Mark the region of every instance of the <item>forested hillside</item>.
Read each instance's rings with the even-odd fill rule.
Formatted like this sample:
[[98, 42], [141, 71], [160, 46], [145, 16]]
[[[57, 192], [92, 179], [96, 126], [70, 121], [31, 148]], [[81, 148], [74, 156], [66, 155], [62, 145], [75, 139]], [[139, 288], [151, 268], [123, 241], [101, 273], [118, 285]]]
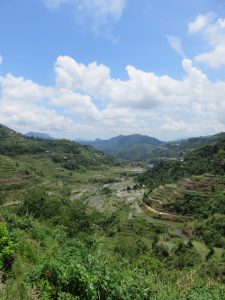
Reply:
[[29, 138], [10, 129], [0, 124], [0, 154], [9, 156], [24, 155], [43, 155], [49, 158], [54, 162], [59, 164], [66, 168], [71, 170], [87, 166], [91, 167], [98, 166], [105, 163], [114, 163], [114, 159], [91, 147], [87, 146], [83, 146], [77, 143], [65, 139], [50, 141], [52, 140], [45, 140], [34, 138]]
[[160, 160], [179, 160], [183, 158], [188, 152], [199, 147], [206, 145], [211, 145], [215, 143], [222, 138], [225, 134], [224, 133], [220, 133], [215, 135], [203, 137], [190, 138], [176, 141], [167, 142], [163, 142], [157, 139], [151, 137], [140, 135], [120, 136], [107, 140], [102, 140], [98, 139], [94, 141], [88, 141], [78, 142], [84, 145], [90, 145], [106, 153], [114, 156], [119, 159], [131, 161], [135, 161], [147, 163], [154, 163]]
[[97, 139], [94, 141], [83, 141], [79, 143], [83, 144], [90, 145], [97, 149], [121, 159], [137, 161], [138, 160], [143, 160], [147, 153], [148, 156], [151, 154], [152, 150], [163, 145], [163, 142], [155, 138], [143, 135], [137, 134], [125, 136], [121, 135], [107, 140], [103, 140]]
[[200, 254], [206, 257], [209, 264], [207, 273], [215, 272], [217, 278], [223, 278], [221, 271], [225, 266], [225, 257], [224, 253], [225, 245], [225, 180], [225, 139], [221, 138], [218, 142], [212, 145], [206, 145], [188, 153], [183, 161], [161, 161], [152, 168], [140, 175], [138, 179], [139, 183], [147, 185], [148, 188], [144, 196], [144, 204], [145, 208], [159, 218], [166, 219], [181, 220], [185, 220], [187, 225], [186, 230], [190, 239], [196, 238], [204, 243], [200, 244], [193, 243], [198, 250]]
[[224, 299], [225, 291], [224, 267], [225, 268], [224, 196], [225, 191], [224, 176], [225, 140], [200, 148], [189, 153], [183, 162], [160, 162], [147, 172], [136, 165], [122, 164], [96, 150], [66, 140], [44, 141], [25, 137], [1, 125], [0, 152], [0, 299], [34, 300], [39, 299], [100, 299], [129, 300], [138, 299], [173, 300]]
[[140, 181], [152, 187], [156, 186], [162, 183], [174, 182], [176, 180], [193, 175], [200, 175], [206, 173], [210, 173], [215, 174], [224, 175], [225, 171], [225, 138], [221, 138], [215, 143], [203, 146], [187, 153], [183, 161], [160, 161], [156, 164], [140, 177]]

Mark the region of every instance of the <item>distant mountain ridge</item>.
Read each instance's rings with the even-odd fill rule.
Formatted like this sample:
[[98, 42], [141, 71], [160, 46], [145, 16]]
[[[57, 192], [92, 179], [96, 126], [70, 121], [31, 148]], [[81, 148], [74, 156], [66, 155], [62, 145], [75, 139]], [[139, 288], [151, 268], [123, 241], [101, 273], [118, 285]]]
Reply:
[[49, 135], [45, 133], [39, 132], [31, 132], [33, 131], [26, 133], [25, 136], [31, 138], [36, 138], [44, 140], [55, 140], [55, 138], [54, 138]]
[[115, 156], [119, 158], [131, 160], [137, 160], [142, 159], [142, 149], [145, 149], [145, 154], [149, 152], [149, 150], [154, 148], [161, 147], [166, 143], [158, 139], [144, 135], [137, 134], [127, 135], [129, 136], [120, 135], [107, 140], [96, 139], [95, 141], [80, 141], [78, 142], [84, 145], [89, 145], [108, 154]]
[[95, 141], [82, 141], [79, 143], [91, 145], [92, 146], [103, 151], [110, 151], [114, 152], [115, 150], [119, 148], [121, 149], [129, 146], [135, 144], [145, 144], [156, 147], [161, 146], [164, 142], [161, 141], [155, 138], [147, 136], [148, 135], [132, 134], [134, 135], [123, 136], [125, 135], [120, 135], [116, 137], [111, 138], [107, 140], [96, 139]]
[[156, 147], [161, 145], [165, 142], [163, 142], [153, 137], [150, 137], [146, 135], [134, 134], [133, 135], [129, 135], [125, 136], [126, 135], [120, 135], [116, 137], [111, 138], [107, 140], [97, 139], [94, 141], [82, 141], [79, 143], [84, 143], [98, 147], [102, 147], [106, 148], [111, 147], [118, 147], [120, 148], [127, 147], [134, 144], [138, 143], [139, 144], [147, 144]]
[[[113, 156], [119, 159], [141, 162], [153, 164], [159, 160], [173, 160], [175, 159], [182, 160], [187, 153], [199, 147], [209, 144], [214, 144], [222, 138], [225, 137], [225, 133], [222, 132], [217, 134], [177, 140], [168, 142], [164, 142], [156, 138], [145, 135], [138, 134], [128, 135], [120, 135], [107, 140], [97, 139], [94, 141], [77, 141], [78, 144], [90, 146], [105, 153]], [[31, 131], [24, 135], [18, 133], [0, 124], [0, 136], [1, 140], [5, 139], [8, 135], [17, 139], [20, 135], [20, 138], [25, 137], [31, 139], [33, 137], [33, 142], [43, 141], [56, 141], [58, 140], [45, 133]]]
[[120, 135], [107, 140], [96, 139], [95, 141], [79, 141], [80, 144], [93, 146], [93, 147], [106, 153], [114, 156], [120, 159], [126, 160], [137, 161], [154, 161], [160, 159], [181, 159], [188, 152], [192, 150], [207, 144], [212, 144], [216, 142], [221, 138], [225, 137], [225, 133], [222, 132], [215, 135], [197, 137], [178, 140], [167, 142], [163, 142], [156, 138], [138, 134], [128, 135], [129, 136]]

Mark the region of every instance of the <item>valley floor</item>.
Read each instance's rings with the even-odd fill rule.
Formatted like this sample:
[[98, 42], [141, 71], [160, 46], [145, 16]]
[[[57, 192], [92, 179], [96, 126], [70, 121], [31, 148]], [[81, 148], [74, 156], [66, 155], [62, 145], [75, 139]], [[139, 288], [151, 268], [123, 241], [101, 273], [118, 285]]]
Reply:
[[2, 229], [12, 245], [13, 261], [8, 270], [3, 271], [0, 289], [0, 299], [110, 299], [153, 299], [157, 300], [178, 299], [223, 299], [224, 291], [223, 281], [216, 279], [214, 275], [205, 275], [208, 271], [206, 264], [209, 256], [221, 258], [224, 251], [222, 247], [210, 247], [202, 240], [192, 234], [195, 219], [164, 209], [166, 189], [176, 193], [176, 186], [161, 186], [149, 195], [152, 205], [143, 203], [143, 197], [149, 190], [137, 182], [137, 177], [145, 169], [131, 165], [108, 166], [104, 165], [89, 169], [68, 170], [53, 162], [46, 153], [42, 155], [0, 156], [0, 170], [1, 202], [0, 209], [2, 224], [6, 224], [10, 234]]

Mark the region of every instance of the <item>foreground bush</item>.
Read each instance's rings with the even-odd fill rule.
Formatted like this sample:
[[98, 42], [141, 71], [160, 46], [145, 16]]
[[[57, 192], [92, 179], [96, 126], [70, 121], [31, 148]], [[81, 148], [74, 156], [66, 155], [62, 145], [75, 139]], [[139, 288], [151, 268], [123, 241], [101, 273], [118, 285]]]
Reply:
[[0, 269], [2, 270], [6, 270], [10, 269], [14, 260], [15, 243], [10, 239], [10, 237], [6, 224], [1, 222], [0, 225]]

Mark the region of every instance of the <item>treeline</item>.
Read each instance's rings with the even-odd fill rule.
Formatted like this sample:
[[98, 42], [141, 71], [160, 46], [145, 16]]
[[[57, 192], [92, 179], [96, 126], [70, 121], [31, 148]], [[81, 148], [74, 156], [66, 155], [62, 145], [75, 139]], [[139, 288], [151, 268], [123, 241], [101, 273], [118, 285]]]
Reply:
[[72, 141], [66, 140], [65, 139], [59, 140], [42, 140], [34, 138], [30, 138], [26, 137], [21, 134], [15, 132], [4, 126], [0, 125], [0, 154], [9, 156], [24, 155], [40, 155], [44, 154], [50, 157], [53, 162], [61, 164], [64, 168], [71, 170], [75, 170], [81, 167], [86, 167], [99, 166], [103, 164], [114, 164], [116, 160], [111, 157], [106, 155], [99, 151], [89, 146], [81, 145]]
[[225, 139], [222, 139], [213, 145], [206, 145], [190, 152], [186, 155], [183, 161], [174, 161], [162, 160], [158, 162], [151, 168], [144, 173], [139, 176], [138, 181], [143, 184], [147, 185], [151, 189], [152, 189], [160, 185], [160, 184], [171, 183], [183, 178], [188, 177], [192, 175], [201, 175], [205, 173], [209, 173], [222, 175], [225, 174]]
[[[181, 215], [191, 217], [195, 222], [193, 226], [193, 231], [196, 237], [206, 243], [213, 252], [213, 247], [218, 247], [225, 248], [225, 203], [223, 177], [225, 174], [225, 138], [212, 145], [206, 145], [192, 151], [186, 155], [184, 161], [160, 161], [152, 168], [147, 171], [138, 178], [139, 182], [148, 186], [148, 191], [145, 195], [144, 201], [148, 204], [149, 195], [153, 189], [161, 185], [169, 183], [177, 183], [180, 191], [162, 205], [162, 210]], [[207, 175], [199, 179], [204, 182], [204, 178], [208, 178], [203, 187], [199, 189], [198, 179], [191, 176], [198, 175], [203, 175]], [[183, 188], [180, 180], [186, 178], [192, 178], [188, 181], [190, 189], [186, 189], [184, 184]]]

